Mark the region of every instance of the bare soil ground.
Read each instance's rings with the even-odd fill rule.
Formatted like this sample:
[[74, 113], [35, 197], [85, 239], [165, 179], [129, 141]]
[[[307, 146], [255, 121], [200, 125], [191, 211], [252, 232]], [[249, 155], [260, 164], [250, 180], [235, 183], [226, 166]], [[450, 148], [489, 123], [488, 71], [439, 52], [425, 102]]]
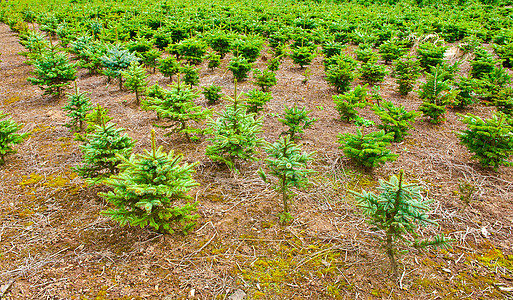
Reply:
[[[303, 72], [289, 60], [285, 61], [277, 74], [278, 85], [272, 88], [274, 99], [265, 107], [264, 136], [267, 141], [275, 141], [284, 128], [275, 116], [282, 113], [284, 105], [298, 104], [309, 108], [319, 121], [301, 139], [305, 150], [318, 152], [312, 167], [317, 171], [311, 188], [298, 194], [293, 205], [294, 222], [288, 226], [279, 225], [277, 215], [282, 209], [278, 196], [258, 178], [256, 172], [263, 162], [241, 164], [241, 175], [234, 174], [210, 161], [203, 153], [208, 142], [189, 143], [180, 135], [164, 136], [166, 130], [157, 128], [158, 144], [184, 154], [184, 161], [200, 161], [195, 178], [201, 185], [191, 194], [197, 199], [200, 218], [196, 229], [189, 235], [162, 235], [147, 229], [120, 226], [99, 213], [107, 204], [95, 194], [103, 188], [90, 188], [69, 169], [82, 160], [78, 144], [64, 124], [68, 121], [62, 108], [66, 100], [42, 95], [41, 90], [27, 82], [31, 68], [18, 53], [24, 51], [15, 34], [4, 23], [0, 27], [0, 109], [11, 114], [31, 135], [0, 168], [0, 298], [13, 299], [226, 299], [237, 289], [243, 290], [249, 299], [503, 299], [512, 298], [513, 276], [513, 169], [501, 167], [497, 172], [481, 168], [457, 139], [454, 133], [465, 128], [454, 111], [449, 111], [446, 123], [433, 125], [420, 119], [404, 142], [392, 146], [393, 152], [400, 154], [398, 160], [376, 169], [373, 173], [362, 172], [344, 157], [336, 142], [338, 133], [355, 132], [355, 125], [339, 121], [332, 100], [333, 91], [324, 80], [321, 58], [317, 58], [311, 67], [311, 78], [306, 84], [302, 84]], [[393, 281], [387, 260], [376, 238], [380, 233], [371, 232], [346, 189], [373, 189], [380, 178], [386, 178], [404, 168], [407, 181], [413, 181], [424, 187], [426, 196], [435, 200], [433, 218], [439, 220], [440, 228], [420, 228], [421, 236], [428, 237], [440, 231], [457, 240], [452, 250], [419, 252], [412, 249], [401, 257], [401, 277], [399, 282]], [[135, 95], [119, 90], [117, 84], [108, 85], [105, 76], [89, 76], [86, 70], [79, 70], [78, 86], [84, 91], [89, 91], [92, 101], [109, 109], [114, 122], [127, 129], [127, 133], [137, 141], [135, 152], [150, 148], [149, 133], [157, 120], [154, 113], [145, 111], [134, 105]], [[231, 73], [226, 71], [227, 57], [219, 69], [210, 71], [202, 64], [201, 85], [220, 84], [225, 94], [232, 95], [233, 85]], [[417, 109], [421, 102], [415, 93], [403, 98], [396, 93], [394, 80], [388, 76], [381, 88], [385, 99], [405, 106], [408, 110]], [[477, 188], [472, 201], [467, 207], [459, 198], [457, 185], [466, 181]], [[485, 117], [490, 116], [494, 108], [478, 105], [464, 111]], [[150, 74], [150, 83], [168, 84], [169, 80], [158, 74]], [[371, 109], [362, 109], [362, 116], [380, 124]], [[243, 93], [254, 87], [249, 80], [238, 85]], [[206, 100], [201, 97], [197, 103], [207, 107]], [[256, 65], [264, 68], [265, 55]], [[464, 73], [468, 69], [468, 61], [461, 66]], [[224, 107], [222, 102], [213, 108], [218, 111]]]

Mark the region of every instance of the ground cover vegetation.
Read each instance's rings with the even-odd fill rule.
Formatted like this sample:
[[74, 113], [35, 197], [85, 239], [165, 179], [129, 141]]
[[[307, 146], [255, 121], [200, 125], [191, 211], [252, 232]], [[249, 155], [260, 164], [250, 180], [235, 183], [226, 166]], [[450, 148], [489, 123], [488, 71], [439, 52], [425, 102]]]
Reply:
[[[224, 299], [241, 292], [251, 299], [330, 299], [371, 298], [424, 299], [438, 294], [451, 299], [470, 297], [496, 299], [512, 296], [513, 254], [511, 239], [513, 208], [513, 96], [512, 75], [513, 45], [513, 12], [511, 0], [469, 1], [430, 0], [392, 1], [157, 1], [23, 1], [0, 2], [0, 20], [5, 28], [0, 39], [9, 39], [7, 27], [20, 44], [1, 51], [9, 54], [9, 64], [0, 61], [0, 70], [19, 59], [26, 70], [21, 81], [5, 81], [0, 95], [10, 95], [6, 87], [30, 90], [29, 101], [14, 96], [2, 98], [0, 116], [0, 171], [8, 189], [1, 189], [0, 216], [0, 261], [1, 297], [90, 297], [96, 299], [179, 296], [202, 299]], [[67, 275], [66, 265], [84, 264], [79, 273]], [[23, 117], [24, 104], [34, 117], [45, 110], [41, 119]], [[91, 281], [93, 274], [103, 280], [77, 286], [77, 281]], [[36, 243], [54, 233], [50, 243], [41, 246]], [[63, 105], [61, 95], [76, 83]], [[20, 238], [27, 239], [30, 247], [19, 249]], [[43, 90], [36, 93], [26, 81]], [[53, 271], [41, 271], [49, 264]]]

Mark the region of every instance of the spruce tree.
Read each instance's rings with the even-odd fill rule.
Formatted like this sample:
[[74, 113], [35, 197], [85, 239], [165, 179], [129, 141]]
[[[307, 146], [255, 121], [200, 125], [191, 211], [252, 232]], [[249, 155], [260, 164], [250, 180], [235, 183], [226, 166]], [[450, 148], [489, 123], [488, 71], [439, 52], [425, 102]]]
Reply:
[[263, 108], [265, 104], [273, 99], [271, 92], [266, 92], [254, 89], [248, 92], [243, 94], [247, 97], [245, 100], [243, 105], [244, 105], [249, 113], [258, 113], [263, 110]]
[[477, 116], [468, 113], [466, 116], [460, 115], [464, 119], [460, 120], [467, 125], [467, 129], [459, 133], [458, 137], [462, 143], [467, 147], [469, 151], [475, 154], [471, 157], [478, 159], [480, 163], [483, 167], [492, 167], [496, 171], [500, 165], [509, 166], [513, 166], [513, 162], [509, 159], [513, 154], [513, 122], [503, 112], [497, 112], [489, 119], [484, 120]]
[[111, 78], [119, 78], [119, 88], [121, 91], [122, 87], [123, 81], [121, 72], [129, 67], [132, 62], [138, 62], [139, 58], [135, 54], [124, 48], [120, 45], [115, 45], [108, 47], [104, 55], [100, 59], [101, 63], [104, 68], [103, 73], [108, 77], [109, 83]]
[[227, 68], [232, 72], [235, 80], [240, 81], [241, 81], [247, 78], [248, 76], [249, 71], [251, 71], [252, 67], [252, 63], [251, 63], [245, 58], [241, 56], [234, 56], [230, 61]]
[[388, 101], [384, 101], [381, 106], [374, 105], [373, 110], [380, 118], [382, 124], [378, 125], [378, 129], [384, 129], [385, 133], [394, 132], [394, 142], [401, 142], [408, 133], [408, 129], [412, 127], [411, 123], [415, 122], [415, 119], [421, 114], [414, 110], [409, 112], [405, 110], [404, 106], [400, 106], [398, 107], [394, 106], [392, 102]]
[[290, 138], [293, 141], [300, 138], [297, 134], [303, 134], [305, 129], [311, 128], [317, 120], [316, 118], [309, 118], [308, 115], [311, 111], [307, 111], [305, 107], [299, 109], [296, 103], [290, 108], [285, 105], [283, 118], [277, 120], [290, 128], [286, 131], [281, 134], [287, 134]]
[[12, 148], [13, 145], [22, 143], [24, 139], [28, 137], [31, 133], [24, 133], [20, 134], [16, 133], [24, 126], [17, 123], [10, 118], [5, 118], [10, 115], [0, 111], [0, 165], [5, 164], [5, 157], [9, 154], [16, 153], [16, 150]]
[[225, 163], [232, 171], [239, 172], [235, 165], [237, 160], [251, 160], [256, 161], [257, 148], [264, 144], [264, 140], [258, 136], [262, 131], [262, 117], [255, 119], [255, 114], [248, 113], [240, 98], [242, 97], [237, 94], [237, 86], [235, 83], [235, 92], [233, 98], [226, 99], [234, 104], [226, 106], [225, 110], [221, 111], [216, 120], [211, 119], [208, 121], [209, 129], [212, 133], [213, 137], [208, 139], [212, 144], [206, 147], [206, 153], [212, 160]]
[[268, 69], [264, 69], [264, 72], [259, 69], [253, 69], [253, 76], [255, 80], [254, 83], [261, 88], [263, 92], [269, 92], [270, 88], [276, 85], [277, 81], [276, 76], [276, 74]]
[[393, 153], [387, 148], [393, 140], [394, 136], [393, 132], [385, 134], [384, 130], [368, 133], [370, 134], [363, 135], [359, 127], [356, 135], [349, 133], [338, 135], [338, 142], [343, 145], [338, 148], [343, 149], [344, 154], [358, 165], [362, 165], [366, 168], [374, 168], [388, 161], [395, 161], [399, 155]]
[[62, 109], [69, 112], [66, 116], [70, 117], [71, 121], [63, 126], [72, 128], [73, 131], [82, 131], [86, 116], [90, 112], [92, 108], [91, 98], [87, 97], [88, 92], [84, 92], [80, 93], [80, 91], [75, 81], [75, 93], [68, 93], [68, 103]]
[[213, 105], [220, 100], [221, 100], [222, 96], [221, 92], [222, 88], [221, 86], [218, 86], [214, 84], [210, 84], [212, 85], [206, 87], [202, 87], [203, 91], [202, 93], [205, 97], [206, 100], [209, 105]]
[[86, 182], [91, 185], [100, 184], [107, 178], [118, 173], [117, 167], [122, 161], [118, 155], [127, 156], [131, 154], [135, 142], [125, 134], [121, 133], [126, 129], [120, 128], [116, 128], [114, 123], [106, 123], [102, 120], [102, 125], [94, 125], [94, 131], [85, 136], [85, 143], [80, 146], [82, 153], [82, 164], [73, 168], [78, 175], [86, 179]]
[[161, 59], [158, 60], [158, 64], [157, 68], [164, 76], [169, 77], [170, 81], [172, 81], [173, 74], [174, 75], [175, 75], [179, 73], [180, 69], [180, 64], [176, 59], [174, 56], [168, 56], [168, 57]]
[[435, 236], [433, 240], [416, 240], [412, 242], [407, 239], [411, 235], [417, 238], [416, 230], [417, 226], [438, 225], [435, 221], [430, 219], [428, 214], [431, 210], [429, 206], [434, 201], [430, 200], [424, 200], [420, 192], [421, 187], [403, 182], [404, 171], [400, 170], [399, 178], [392, 176], [389, 181], [379, 180], [380, 186], [377, 191], [381, 192], [377, 195], [372, 192], [363, 191], [360, 193], [350, 190], [349, 192], [355, 196], [357, 204], [368, 218], [373, 230], [377, 230], [384, 231], [385, 236], [382, 240], [387, 255], [393, 272], [394, 278], [398, 279], [398, 270], [397, 255], [399, 252], [397, 248], [399, 243], [404, 242], [418, 248], [434, 247], [447, 248], [452, 240], [445, 238], [443, 234], [440, 236]]
[[356, 108], [363, 108], [368, 105], [367, 98], [366, 85], [362, 87], [363, 86], [358, 85], [354, 89], [343, 94], [337, 95], [333, 95], [332, 97], [335, 104], [335, 108], [339, 113], [342, 120], [349, 122], [356, 119], [358, 115]]
[[136, 96], [136, 105], [139, 105], [140, 101], [140, 94], [145, 90], [148, 83], [146, 79], [148, 76], [145, 69], [136, 62], [134, 60], [126, 70], [121, 72], [122, 77], [126, 80], [124, 84], [130, 91], [135, 92]]
[[375, 60], [370, 60], [367, 62], [362, 64], [361, 68], [360, 69], [360, 78], [364, 81], [372, 85], [374, 85], [383, 81], [386, 75], [390, 73], [386, 68], [386, 66], [378, 64]]
[[34, 68], [33, 74], [37, 77], [30, 77], [26, 79], [34, 85], [38, 85], [44, 92], [46, 94], [56, 95], [60, 98], [62, 93], [62, 89], [67, 87], [70, 81], [76, 80], [76, 63], [71, 63], [67, 55], [65, 54], [52, 51], [42, 53], [39, 57], [35, 59], [33, 64]]
[[393, 75], [396, 79], [396, 83], [400, 86], [398, 88], [400, 94], [404, 96], [411, 92], [417, 80], [421, 75], [421, 69], [419, 60], [414, 60], [412, 56], [408, 56], [398, 60], [395, 62]]
[[206, 119], [211, 113], [211, 111], [207, 109], [202, 109], [202, 107], [195, 104], [194, 100], [199, 97], [199, 93], [195, 90], [188, 87], [180, 81], [179, 77], [177, 82], [171, 86], [171, 89], [162, 94], [163, 98], [152, 98], [152, 102], [146, 104], [147, 109], [156, 111], [158, 116], [168, 122], [168, 124], [160, 125], [155, 125], [164, 128], [172, 128], [170, 133], [179, 133], [184, 134], [189, 141], [192, 139], [198, 139], [198, 135], [202, 134], [204, 130], [191, 126], [190, 123], [193, 122], [198, 123]]
[[[258, 172], [261, 177], [265, 182], [269, 182], [276, 191], [281, 194], [284, 212], [279, 215], [281, 223], [289, 223], [293, 218], [290, 213], [289, 203], [293, 195], [291, 188], [303, 189], [308, 186], [309, 182], [308, 176], [315, 172], [307, 167], [307, 163], [313, 159], [314, 152], [309, 153], [305, 152], [301, 152], [301, 147], [295, 144], [290, 137], [288, 135], [280, 137], [278, 141], [273, 144], [268, 145], [265, 149], [269, 157], [264, 160], [269, 170], [267, 175], [261, 168]], [[273, 181], [268, 178], [268, 174], [276, 179]]]
[[446, 106], [455, 99], [459, 91], [450, 87], [450, 80], [446, 79], [447, 74], [439, 65], [433, 69], [431, 73], [426, 73], [426, 83], [421, 87], [422, 91], [419, 91], [419, 97], [424, 100], [422, 104], [419, 108], [419, 111], [423, 112], [423, 114], [430, 117], [430, 122], [436, 124], [446, 120], [442, 117], [447, 111]]
[[195, 226], [194, 220], [199, 216], [191, 214], [196, 210], [197, 203], [189, 203], [192, 198], [187, 194], [191, 189], [198, 185], [192, 177], [196, 163], [191, 164], [185, 163], [180, 165], [183, 156], [175, 156], [173, 150], [166, 154], [161, 147], [157, 148], [155, 138], [155, 132], [152, 130], [152, 145], [151, 152], [145, 149], [143, 154], [132, 154], [129, 158], [118, 156], [124, 163], [118, 165], [120, 173], [105, 180], [105, 184], [114, 190], [98, 194], [111, 204], [111, 208], [102, 212], [121, 224], [144, 227], [149, 225], [159, 232], [173, 233], [176, 229], [186, 233]]

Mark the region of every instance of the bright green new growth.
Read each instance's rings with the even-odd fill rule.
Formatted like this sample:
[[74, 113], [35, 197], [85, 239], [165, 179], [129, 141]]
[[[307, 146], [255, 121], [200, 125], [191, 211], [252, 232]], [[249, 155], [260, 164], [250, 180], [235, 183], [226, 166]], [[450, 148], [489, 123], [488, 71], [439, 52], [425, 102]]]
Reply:
[[188, 203], [191, 198], [187, 193], [197, 184], [192, 177], [196, 163], [179, 165], [183, 156], [175, 156], [173, 150], [166, 154], [161, 147], [157, 148], [154, 131], [152, 131], [152, 147], [151, 152], [145, 149], [143, 154], [132, 154], [128, 159], [122, 156], [117, 156], [124, 162], [118, 166], [120, 173], [106, 180], [105, 184], [114, 190], [107, 193], [99, 193], [100, 196], [113, 205], [113, 207], [102, 212], [121, 224], [144, 227], [148, 225], [161, 232], [173, 233], [176, 228], [187, 234], [195, 225], [194, 221], [198, 216], [191, 213], [196, 210], [197, 203]]
[[221, 56], [218, 54], [214, 52], [211, 52], [207, 54], [206, 57], [208, 60], [208, 66], [207, 66], [210, 70], [214, 70], [216, 68], [220, 66], [221, 62]]
[[12, 145], [19, 144], [27, 137], [31, 134], [29, 133], [24, 133], [20, 134], [16, 133], [24, 126], [17, 123], [10, 118], [5, 118], [10, 115], [0, 111], [0, 165], [5, 163], [5, 157], [9, 154], [16, 153], [16, 150], [12, 148]]
[[283, 118], [277, 120], [285, 125], [289, 127], [289, 129], [283, 133], [288, 135], [292, 141], [299, 138], [296, 134], [303, 134], [305, 129], [311, 128], [317, 120], [316, 118], [309, 118], [308, 115], [311, 111], [307, 111], [305, 107], [299, 109], [296, 103], [290, 108], [285, 105]]
[[36, 77], [30, 77], [26, 79], [34, 85], [38, 85], [44, 92], [46, 94], [56, 95], [60, 98], [62, 93], [62, 89], [68, 86], [70, 81], [73, 81], [76, 77], [76, 63], [70, 63], [70, 62], [66, 54], [49, 51], [41, 54], [33, 63], [34, 69], [33, 73]]
[[409, 112], [405, 110], [404, 106], [400, 106], [398, 107], [394, 106], [392, 102], [388, 101], [384, 101], [381, 106], [374, 105], [373, 109], [376, 114], [380, 117], [382, 124], [378, 125], [378, 129], [384, 129], [385, 133], [394, 132], [394, 142], [401, 142], [407, 134], [409, 136], [408, 129], [413, 127], [410, 123], [416, 122], [414, 120], [421, 114], [414, 110]]
[[408, 53], [408, 48], [404, 47], [402, 43], [398, 40], [396, 39], [392, 39], [394, 40], [387, 41], [380, 45], [379, 48], [379, 53], [381, 54], [381, 58], [385, 61], [386, 64], [388, 64], [392, 61], [393, 61], [404, 55]]
[[466, 116], [458, 115], [464, 118], [461, 121], [467, 125], [467, 130], [459, 133], [458, 137], [462, 143], [467, 147], [469, 151], [476, 153], [471, 157], [478, 159], [481, 165], [485, 167], [493, 167], [496, 171], [500, 165], [508, 166], [512, 166], [513, 164], [509, 159], [513, 154], [513, 122], [509, 121], [507, 115], [498, 111], [489, 119], [484, 120], [477, 116], [468, 113]]
[[434, 221], [429, 219], [430, 205], [434, 201], [430, 200], [423, 200], [420, 187], [414, 184], [403, 183], [403, 173], [402, 169], [398, 177], [392, 176], [389, 181], [379, 180], [380, 186], [377, 191], [381, 192], [377, 195], [372, 192], [363, 191], [360, 193], [353, 191], [347, 191], [355, 196], [358, 206], [369, 219], [368, 222], [372, 225], [374, 230], [380, 230], [384, 231], [385, 237], [382, 241], [387, 255], [389, 257], [394, 276], [398, 280], [398, 265], [396, 258], [398, 252], [397, 245], [399, 242], [404, 241], [413, 246], [419, 248], [425, 248], [429, 246], [443, 248], [450, 248], [449, 244], [452, 240], [445, 238], [443, 234], [440, 236], [435, 236], [432, 241], [426, 240], [420, 241], [416, 240], [412, 242], [407, 239], [409, 235], [418, 236], [416, 232], [417, 225], [425, 226], [430, 224], [435, 225], [439, 225]]
[[433, 68], [431, 73], [426, 73], [426, 83], [421, 87], [422, 89], [419, 93], [419, 97], [423, 99], [423, 102], [419, 109], [425, 115], [430, 117], [430, 122], [436, 124], [446, 120], [442, 117], [446, 112], [446, 106], [454, 100], [458, 94], [458, 90], [452, 88], [449, 84], [450, 80], [443, 78], [447, 76], [447, 74], [439, 65], [435, 68]]
[[184, 134], [189, 141], [191, 140], [191, 135], [193, 135], [193, 139], [198, 139], [197, 135], [202, 134], [204, 130], [190, 126], [190, 122], [194, 122], [198, 123], [206, 119], [211, 113], [211, 111], [207, 109], [203, 110], [201, 106], [197, 106], [194, 101], [199, 97], [199, 93], [195, 90], [188, 87], [178, 79], [178, 82], [172, 85], [170, 90], [166, 90], [162, 91], [161, 97], [152, 97], [151, 102], [144, 104], [147, 109], [156, 111], [159, 117], [166, 120], [169, 124], [165, 125], [156, 125], [154, 126], [165, 128], [172, 128], [170, 133], [179, 133]]
[[295, 144], [290, 137], [288, 135], [280, 137], [278, 141], [273, 144], [268, 145], [265, 149], [269, 157], [264, 160], [269, 170], [268, 174], [274, 177], [274, 181], [270, 180], [265, 172], [261, 168], [258, 172], [262, 179], [266, 182], [270, 183], [277, 192], [281, 194], [284, 212], [280, 216], [280, 223], [288, 223], [294, 218], [290, 215], [289, 208], [289, 202], [293, 195], [291, 188], [303, 189], [308, 186], [309, 182], [308, 176], [314, 173], [314, 171], [306, 168], [307, 163], [313, 159], [314, 152], [309, 153], [305, 152], [301, 152], [301, 147]]
[[395, 134], [392, 132], [385, 134], [384, 130], [368, 133], [370, 134], [363, 135], [359, 127], [356, 135], [349, 133], [338, 135], [338, 142], [343, 145], [338, 148], [343, 149], [344, 154], [358, 165], [362, 165], [367, 168], [373, 168], [383, 164], [388, 161], [395, 161], [399, 155], [391, 153], [391, 152], [387, 147], [392, 143]]
[[158, 65], [157, 67], [160, 72], [165, 76], [170, 78], [170, 82], [172, 79], [173, 75], [178, 74], [180, 70], [180, 64], [176, 59], [174, 56], [168, 56], [168, 57], [161, 59], [158, 60]]
[[86, 179], [86, 182], [91, 185], [100, 184], [107, 178], [118, 173], [117, 167], [122, 161], [118, 155], [127, 156], [131, 154], [135, 142], [125, 134], [120, 134], [126, 129], [120, 128], [115, 128], [115, 124], [102, 122], [102, 125], [94, 125], [94, 131], [85, 136], [85, 143], [80, 146], [82, 153], [82, 164], [73, 168], [79, 176]]
[[71, 121], [63, 126], [72, 128], [73, 131], [82, 131], [84, 123], [86, 119], [87, 114], [93, 109], [92, 104], [89, 97], [87, 97], [88, 92], [82, 92], [81, 94], [75, 82], [75, 93], [68, 93], [68, 103], [62, 109], [69, 112], [66, 116], [70, 117]]
[[345, 94], [333, 95], [333, 100], [335, 104], [335, 108], [339, 113], [342, 120], [349, 122], [356, 119], [358, 115], [356, 108], [364, 108], [369, 104], [366, 100], [367, 96], [366, 87], [368, 85], [361, 86], [359, 85], [351, 91], [346, 92]]
[[134, 60], [126, 70], [121, 72], [122, 76], [125, 80], [124, 84], [130, 91], [135, 92], [136, 96], [136, 105], [139, 105], [140, 101], [140, 94], [145, 90], [148, 83], [146, 79], [148, 76], [145, 69]]
[[249, 113], [257, 113], [263, 110], [263, 107], [265, 104], [273, 99], [271, 92], [266, 92], [254, 89], [244, 94], [246, 97], [244, 105]]
[[268, 69], [264, 69], [264, 72], [259, 69], [253, 69], [253, 76], [255, 79], [254, 83], [261, 88], [263, 92], [268, 92], [270, 88], [277, 84], [276, 74]]
[[212, 160], [221, 162], [225, 164], [231, 169], [236, 172], [238, 171], [235, 165], [236, 160], [251, 160], [256, 161], [257, 148], [264, 144], [264, 140], [258, 136], [262, 131], [262, 117], [255, 119], [255, 114], [247, 112], [246, 108], [241, 103], [240, 95], [237, 95], [237, 85], [235, 85], [235, 94], [233, 98], [226, 98], [234, 104], [226, 106], [226, 109], [220, 112], [219, 116], [216, 120], [210, 119], [208, 123], [210, 131], [213, 133], [213, 137], [208, 139], [212, 144], [206, 147], [206, 153]]

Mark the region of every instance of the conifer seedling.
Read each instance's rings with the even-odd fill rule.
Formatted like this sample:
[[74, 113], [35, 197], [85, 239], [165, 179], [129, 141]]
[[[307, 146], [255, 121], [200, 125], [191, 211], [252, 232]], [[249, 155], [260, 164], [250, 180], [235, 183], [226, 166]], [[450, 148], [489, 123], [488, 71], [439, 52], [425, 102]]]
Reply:
[[174, 75], [175, 75], [179, 73], [180, 69], [180, 64], [176, 59], [174, 56], [168, 56], [168, 57], [161, 59], [158, 60], [158, 64], [157, 68], [164, 76], [169, 77], [170, 81], [172, 81], [173, 74]]
[[68, 84], [76, 78], [76, 63], [71, 63], [67, 55], [63, 53], [49, 51], [41, 54], [33, 63], [34, 69], [33, 74], [37, 77], [30, 77], [26, 79], [34, 85], [38, 85], [44, 92], [46, 94], [57, 95], [60, 99], [63, 88], [67, 88]]
[[22, 143], [24, 139], [28, 137], [31, 133], [21, 133], [23, 134], [16, 133], [24, 126], [16, 123], [12, 118], [6, 118], [10, 115], [1, 111], [0, 112], [0, 165], [5, 164], [5, 159], [7, 155], [12, 153], [16, 153], [16, 150], [11, 146]]
[[82, 164], [74, 168], [78, 175], [86, 179], [86, 182], [91, 185], [100, 184], [107, 178], [118, 173], [117, 165], [123, 162], [118, 155], [126, 157], [130, 155], [134, 145], [134, 141], [125, 134], [121, 135], [125, 128], [116, 128], [114, 123], [105, 123], [103, 119], [101, 125], [94, 125], [94, 130], [85, 136], [85, 143], [79, 146], [82, 152]]
[[63, 107], [63, 110], [70, 112], [66, 116], [70, 117], [71, 121], [64, 126], [69, 127], [74, 131], [82, 131], [86, 116], [92, 109], [93, 107], [89, 97], [87, 97], [88, 92], [84, 92], [80, 93], [79, 89], [75, 81], [75, 93], [68, 93], [68, 101], [67, 105]]
[[[314, 152], [301, 152], [301, 147], [295, 144], [289, 136], [286, 135], [279, 138], [279, 140], [273, 144], [269, 144], [265, 149], [269, 157], [265, 161], [269, 171], [267, 175], [261, 168], [258, 172], [261, 178], [266, 182], [270, 183], [277, 192], [281, 194], [284, 212], [279, 215], [281, 224], [290, 223], [293, 219], [290, 213], [290, 201], [293, 195], [291, 188], [303, 189], [307, 187], [309, 183], [309, 176], [315, 172], [307, 167], [307, 163], [313, 159]], [[268, 175], [274, 177], [274, 181], [267, 177]]]
[[380, 186], [377, 191], [381, 192], [377, 195], [372, 192], [363, 191], [360, 193], [350, 190], [348, 192], [354, 195], [358, 206], [362, 209], [364, 215], [368, 217], [368, 221], [374, 230], [379, 231], [383, 231], [385, 236], [381, 241], [390, 262], [394, 278], [399, 279], [397, 256], [400, 243], [404, 242], [409, 245], [422, 249], [428, 247], [449, 248], [452, 240], [446, 238], [443, 234], [439, 236], [435, 236], [433, 240], [421, 240], [409, 241], [408, 236], [418, 237], [416, 230], [417, 226], [438, 225], [435, 221], [430, 219], [428, 214], [431, 210], [429, 206], [434, 201], [430, 200], [424, 200], [421, 194], [421, 188], [414, 184], [403, 182], [404, 173], [401, 169], [398, 179], [395, 175], [391, 177], [389, 181], [379, 180]]
[[338, 142], [343, 145], [338, 148], [343, 149], [344, 154], [358, 165], [362, 165], [366, 168], [374, 168], [388, 161], [395, 161], [399, 155], [393, 153], [387, 148], [393, 140], [394, 133], [392, 132], [386, 134], [383, 130], [369, 133], [364, 136], [358, 127], [356, 135], [351, 133], [341, 134], [338, 135]]
[[263, 108], [265, 104], [273, 99], [272, 94], [271, 92], [266, 92], [254, 89], [248, 92], [243, 94], [247, 97], [245, 100], [243, 105], [245, 106], [249, 114], [250, 113], [258, 113], [263, 110]]
[[335, 109], [339, 112], [341, 119], [349, 122], [356, 119], [358, 115], [356, 108], [363, 108], [370, 104], [366, 100], [367, 98], [366, 85], [362, 86], [358, 85], [354, 89], [343, 94], [335, 95], [332, 96], [335, 105]]
[[509, 166], [513, 166], [513, 162], [509, 159], [513, 154], [513, 122], [503, 112], [497, 112], [489, 119], [484, 120], [477, 116], [468, 113], [466, 116], [458, 115], [464, 118], [460, 120], [467, 125], [467, 129], [459, 133], [458, 137], [462, 143], [467, 147], [469, 151], [475, 154], [471, 157], [478, 159], [480, 163], [483, 167], [492, 167], [496, 171], [500, 165]]
[[373, 108], [374, 112], [380, 117], [382, 124], [378, 125], [378, 129], [384, 129], [385, 133], [394, 132], [394, 142], [401, 142], [408, 133], [409, 128], [413, 127], [410, 123], [415, 122], [415, 119], [421, 114], [413, 110], [409, 112], [405, 110], [404, 106], [395, 107], [393, 103], [389, 101], [382, 102], [382, 106], [375, 105]]
[[195, 104], [194, 100], [199, 97], [199, 93], [195, 90], [188, 87], [180, 81], [179, 77], [177, 83], [173, 84], [170, 90], [168, 90], [163, 94], [163, 98], [152, 98], [152, 102], [146, 104], [147, 108], [148, 109], [156, 111], [158, 116], [168, 122], [168, 124], [156, 125], [154, 126], [165, 128], [172, 128], [170, 133], [179, 133], [184, 134], [189, 141], [192, 139], [197, 140], [199, 135], [203, 133], [203, 130], [199, 128], [193, 127], [189, 124], [192, 122], [198, 123], [206, 119], [211, 113], [211, 111], [207, 109], [202, 109], [202, 107]]
[[194, 220], [199, 216], [193, 213], [196, 209], [197, 203], [190, 203], [191, 198], [188, 194], [192, 188], [198, 185], [192, 177], [196, 163], [191, 164], [185, 163], [181, 164], [182, 156], [176, 155], [172, 150], [168, 153], [164, 152], [162, 147], [157, 148], [156, 143], [155, 133], [152, 129], [152, 147], [150, 151], [145, 149], [143, 154], [133, 154], [128, 158], [118, 155], [123, 162], [119, 165], [120, 173], [105, 180], [105, 184], [113, 190], [106, 193], [98, 193], [112, 206], [101, 213], [109, 216], [114, 220], [119, 222], [122, 226], [127, 224], [142, 227], [149, 226], [160, 232], [169, 233], [179, 230], [187, 234], [195, 225]]
[[131, 62], [130, 66], [126, 70], [121, 72], [122, 76], [125, 80], [124, 84], [130, 91], [135, 92], [136, 96], [136, 105], [139, 105], [140, 101], [140, 97], [141, 93], [145, 90], [148, 83], [146, 80], [148, 76], [145, 69], [136, 62]]
[[256, 161], [257, 148], [264, 144], [264, 140], [258, 136], [262, 131], [262, 117], [255, 119], [255, 114], [248, 113], [242, 102], [241, 95], [237, 95], [237, 84], [235, 84], [235, 92], [233, 98], [227, 97], [226, 99], [234, 104], [226, 105], [226, 109], [220, 112], [217, 120], [209, 119], [208, 123], [209, 129], [214, 136], [208, 139], [211, 143], [206, 149], [206, 153], [212, 160], [224, 163], [235, 172], [239, 172], [235, 164], [237, 160], [251, 160]]
[[297, 134], [303, 134], [305, 129], [311, 128], [317, 120], [316, 118], [311, 118], [307, 115], [312, 111], [308, 111], [305, 107], [299, 109], [296, 103], [290, 108], [285, 105], [283, 118], [277, 120], [290, 128], [286, 131], [281, 134], [287, 134], [290, 138], [293, 141], [300, 138]]

